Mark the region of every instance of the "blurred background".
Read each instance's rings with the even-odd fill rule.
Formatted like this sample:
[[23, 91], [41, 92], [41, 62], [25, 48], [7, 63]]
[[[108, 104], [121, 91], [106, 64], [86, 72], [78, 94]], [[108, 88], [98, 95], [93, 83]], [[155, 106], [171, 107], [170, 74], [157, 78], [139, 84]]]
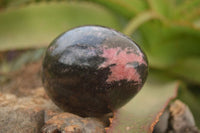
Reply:
[[[155, 84], [161, 84], [164, 82], [179, 82], [178, 91], [176, 98], [182, 101], [189, 106], [196, 122], [196, 124], [200, 129], [200, 0], [114, 0], [30, 0], [0, 0], [0, 90], [3, 92], [7, 92], [6, 88], [10, 88], [11, 81], [17, 79], [12, 76], [17, 72], [26, 67], [27, 64], [41, 62], [42, 57], [46, 48], [54, 38], [55, 38], [60, 34], [74, 27], [84, 25], [99, 25], [109, 27], [119, 31], [131, 37], [145, 52], [148, 58], [150, 68], [149, 69], [150, 74], [149, 79], [155, 78], [160, 80]], [[41, 85], [40, 81], [35, 81], [36, 87]], [[32, 78], [30, 81], [26, 87], [33, 83]], [[31, 69], [32, 73], [27, 73], [30, 74], [34, 73], [34, 69]], [[162, 95], [156, 99], [159, 100]], [[19, 80], [14, 85], [18, 84]]]

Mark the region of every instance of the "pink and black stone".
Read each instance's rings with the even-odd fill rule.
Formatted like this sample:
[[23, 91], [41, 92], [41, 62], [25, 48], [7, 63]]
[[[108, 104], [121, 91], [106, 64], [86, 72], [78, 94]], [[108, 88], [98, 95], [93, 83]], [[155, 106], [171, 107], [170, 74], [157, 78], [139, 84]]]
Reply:
[[138, 45], [126, 36], [112, 29], [98, 26], [83, 26], [67, 31], [56, 38], [50, 45], [47, 50], [43, 63], [43, 83], [46, 91], [50, 98], [63, 110], [82, 116], [99, 116], [113, 111], [121, 107], [137, 94], [142, 87], [147, 77], [148, 71], [148, 67], [147, 58]]

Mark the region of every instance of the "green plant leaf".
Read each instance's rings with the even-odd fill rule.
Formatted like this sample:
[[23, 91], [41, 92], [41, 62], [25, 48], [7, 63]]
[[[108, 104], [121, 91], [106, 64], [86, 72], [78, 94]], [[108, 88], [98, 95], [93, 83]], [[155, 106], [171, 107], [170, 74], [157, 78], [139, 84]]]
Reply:
[[120, 0], [104, 0], [104, 2], [101, 1], [103, 0], [93, 0], [94, 3], [95, 1], [99, 2], [103, 5], [104, 5], [105, 7], [107, 4], [111, 6], [107, 6], [110, 9], [123, 15], [128, 18], [132, 18], [135, 15], [148, 9], [148, 4], [146, 0], [122, 0], [124, 1]]
[[139, 14], [131, 20], [130, 21], [124, 29], [123, 31], [125, 34], [130, 36], [139, 26], [148, 21], [157, 17], [156, 13], [155, 15], [154, 12], [146, 11], [148, 12], [143, 12]]
[[171, 10], [174, 6], [174, 1], [170, 0], [147, 0], [149, 4], [150, 8], [158, 14], [165, 17], [171, 17], [172, 13]]
[[200, 38], [200, 30], [191, 28], [189, 27], [178, 25], [180, 26], [171, 24], [167, 25], [163, 24], [162, 22], [158, 20], [154, 20], [149, 22], [142, 25], [139, 30], [141, 31], [142, 40], [146, 43], [142, 44], [146, 51], [149, 58], [150, 64], [150, 66], [158, 68], [165, 69], [171, 66], [172, 66], [181, 60], [183, 60], [186, 58], [196, 57], [200, 57], [200, 51], [199, 53], [200, 45], [199, 46]]
[[[141, 11], [143, 11], [148, 8], [148, 5], [146, 0], [139, 0], [141, 1], [135, 0], [122, 0], [124, 1], [118, 0], [84, 0], [82, 1], [87, 1], [100, 4], [115, 12], [116, 13], [127, 17], [130, 18], [137, 13]], [[11, 0], [2, 0], [0, 3], [0, 9], [13, 8], [19, 7], [23, 5], [27, 5], [31, 3], [39, 3], [44, 1], [42, 0], [17, 0], [19, 1]], [[49, 0], [46, 2], [50, 2], [55, 0]], [[59, 0], [61, 1], [65, 1], [66, 3], [66, 0]], [[77, 1], [79, 0], [74, 0]], [[69, 1], [71, 0], [67, 0]]]
[[200, 57], [198, 58], [189, 58], [183, 59], [183, 60], [178, 62], [173, 66], [168, 69], [168, 71], [178, 76], [179, 77], [180, 77], [184, 80], [197, 84], [199, 84], [200, 86], [200, 70], [199, 72], [200, 68]]
[[[176, 17], [180, 19], [188, 19], [188, 16], [192, 16], [196, 13], [194, 12], [199, 12], [200, 2], [199, 0], [184, 0], [182, 3], [176, 6], [176, 10], [175, 10], [174, 14], [176, 14]], [[196, 16], [199, 16], [197, 13]]]
[[200, 30], [180, 25], [174, 25], [172, 24], [168, 25], [162, 24], [162, 22], [158, 20], [154, 21], [156, 20], [149, 22], [142, 25], [139, 29], [141, 33], [142, 41], [138, 44], [142, 44], [142, 45], [147, 53], [147, 56], [149, 60], [151, 69], [152, 68], [162, 70], [163, 72], [168, 73], [174, 77], [184, 80], [191, 81], [200, 84], [200, 72], [199, 70], [200, 66], [199, 61], [200, 63], [200, 51], [199, 53], [200, 47], [199, 43], [200, 41]]
[[46, 3], [35, 4], [14, 10], [6, 10], [0, 13], [0, 42], [1, 42], [0, 46], [0, 50], [16, 49], [23, 48], [33, 48], [37, 47], [46, 46], [57, 36], [63, 32], [73, 27], [84, 25], [99, 25], [111, 27], [118, 30], [120, 29], [120, 25], [115, 16], [104, 8], [98, 5], [89, 3], [77, 3], [69, 2], [71, 3], [63, 2], [53, 3], [44, 4]]
[[166, 82], [161, 84], [161, 83], [162, 82], [149, 80], [145, 85], [139, 94], [134, 98], [126, 105], [116, 112], [112, 121], [111, 127], [107, 130], [110, 133], [126, 133], [124, 132], [130, 133], [134, 133], [132, 132], [139, 133], [143, 133], [152, 132], [153, 130], [154, 125], [158, 122], [159, 118], [162, 114], [164, 110], [172, 99], [176, 97], [177, 86], [177, 82]]

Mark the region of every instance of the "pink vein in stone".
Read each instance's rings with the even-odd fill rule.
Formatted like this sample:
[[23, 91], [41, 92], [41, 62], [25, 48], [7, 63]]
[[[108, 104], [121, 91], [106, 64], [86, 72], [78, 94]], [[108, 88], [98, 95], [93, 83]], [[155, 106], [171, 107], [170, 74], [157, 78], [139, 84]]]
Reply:
[[[133, 80], [139, 83], [139, 85], [142, 81], [140, 77], [140, 75], [137, 71], [133, 66], [128, 64], [129, 63], [134, 62], [138, 62], [140, 66], [142, 64], [143, 64], [147, 65], [143, 58], [143, 54], [139, 51], [138, 52], [137, 50], [138, 54], [135, 53], [126, 48], [126, 49], [123, 50], [119, 47], [115, 48], [103, 48], [103, 54], [100, 56], [106, 58], [105, 62], [101, 64], [99, 68], [103, 68], [110, 67], [111, 73], [108, 77], [107, 82], [110, 83], [113, 81], [118, 81], [122, 80], [133, 81]], [[126, 53], [129, 51], [130, 51], [128, 54]], [[116, 64], [114, 65], [112, 67], [112, 64]]]

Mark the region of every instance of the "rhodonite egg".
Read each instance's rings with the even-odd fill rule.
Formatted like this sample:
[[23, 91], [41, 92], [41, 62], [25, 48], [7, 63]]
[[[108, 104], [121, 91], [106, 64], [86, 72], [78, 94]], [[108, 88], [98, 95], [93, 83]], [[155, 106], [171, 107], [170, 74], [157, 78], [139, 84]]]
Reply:
[[129, 38], [121, 33], [109, 28], [98, 26], [82, 26], [70, 30], [57, 37], [48, 47], [43, 61], [42, 78], [45, 89], [48, 95], [57, 106], [66, 111], [83, 116], [99, 116], [113, 111], [119, 108], [125, 104], [139, 92], [143, 85], [147, 77], [148, 71], [148, 65], [146, 56], [139, 46]]

